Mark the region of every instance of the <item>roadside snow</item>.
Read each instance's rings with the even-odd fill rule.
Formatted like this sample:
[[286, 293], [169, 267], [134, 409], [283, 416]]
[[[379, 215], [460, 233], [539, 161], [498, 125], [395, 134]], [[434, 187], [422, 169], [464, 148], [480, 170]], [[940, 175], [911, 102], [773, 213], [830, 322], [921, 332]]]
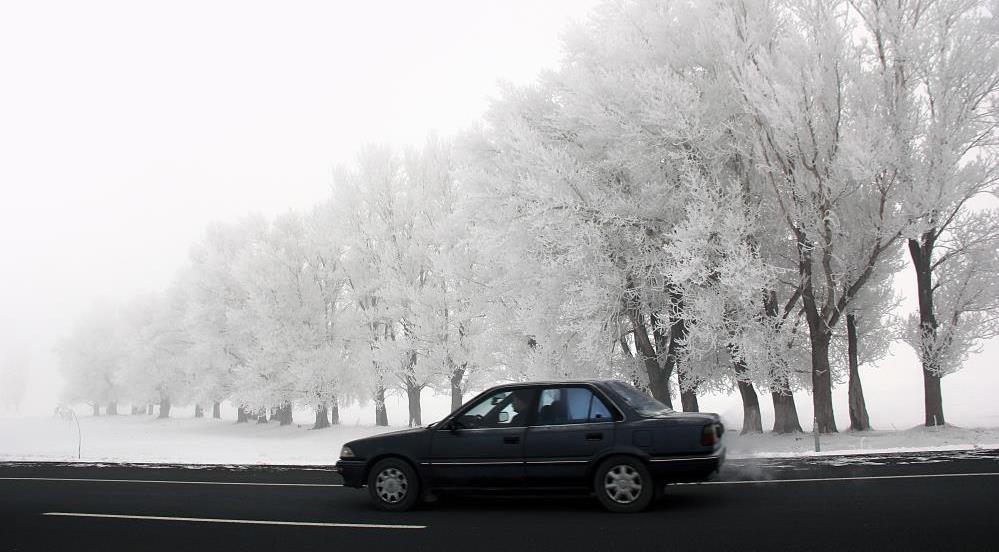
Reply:
[[[81, 417], [82, 453], [79, 460], [87, 462], [114, 462], [230, 464], [327, 465], [335, 462], [342, 444], [353, 439], [402, 428], [381, 428], [357, 425], [345, 425], [314, 431], [308, 425], [236, 424], [229, 420], [178, 418], [161, 420], [146, 416]], [[928, 428], [922, 426], [902, 431], [847, 432], [821, 436], [822, 455], [943, 450], [965, 450], [979, 448], [999, 448], [999, 428], [962, 428], [958, 427]], [[0, 418], [0, 461], [77, 461], [77, 435], [75, 424], [54, 417]], [[730, 458], [816, 456], [812, 434], [782, 435], [767, 434], [743, 436], [731, 431], [724, 436]]]
[[984, 448], [999, 448], [999, 428], [964, 428], [948, 425], [940, 427], [917, 426], [907, 430], [889, 431], [846, 431], [834, 434], [820, 435], [820, 452], [814, 452], [814, 435], [810, 433], [779, 435], [770, 433], [750, 435], [740, 435], [736, 432], [728, 432], [724, 438], [729, 458], [817, 456], [840, 455], [845, 454], [961, 450]]

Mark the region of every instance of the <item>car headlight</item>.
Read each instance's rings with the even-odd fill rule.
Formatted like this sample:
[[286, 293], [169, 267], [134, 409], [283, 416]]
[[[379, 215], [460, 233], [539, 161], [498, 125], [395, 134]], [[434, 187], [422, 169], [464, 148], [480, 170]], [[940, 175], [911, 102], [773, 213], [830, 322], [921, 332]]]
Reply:
[[340, 453], [340, 457], [343, 458], [353, 458], [355, 455], [353, 451], [350, 447], [346, 446], [343, 446]]

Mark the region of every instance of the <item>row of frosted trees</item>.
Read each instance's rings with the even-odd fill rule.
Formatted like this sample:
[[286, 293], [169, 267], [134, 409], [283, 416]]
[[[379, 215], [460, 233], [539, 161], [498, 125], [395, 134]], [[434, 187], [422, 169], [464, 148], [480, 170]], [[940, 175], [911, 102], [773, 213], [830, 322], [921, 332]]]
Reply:
[[[759, 392], [773, 400], [776, 432], [801, 431], [793, 393], [811, 393], [818, 431], [836, 432], [832, 388], [845, 380], [852, 429], [871, 428], [858, 366], [882, 359], [894, 340], [913, 346], [922, 363], [926, 425], [945, 423], [940, 380], [999, 330], [999, 216], [988, 200], [996, 195], [999, 52], [996, 4], [974, 0], [744, 1], [729, 2], [647, 1], [609, 2], [565, 35], [565, 60], [530, 86], [506, 89], [478, 127], [451, 141], [432, 139], [420, 150], [365, 149], [354, 166], [337, 173], [329, 201], [308, 212], [210, 227], [169, 290], [115, 306], [97, 305], [62, 346], [71, 398], [96, 402], [131, 401], [240, 404], [240, 420], [271, 410], [287, 420], [293, 404], [312, 407], [323, 426], [341, 404], [373, 401], [376, 424], [387, 424], [385, 393], [406, 393], [410, 424], [421, 424], [420, 397], [426, 387], [450, 394], [456, 406], [466, 390], [504, 379], [614, 377], [633, 381], [667, 404], [697, 411], [699, 392], [738, 391], [743, 403], [743, 431], [762, 431]], [[918, 311], [901, 312], [892, 280], [916, 275]]]

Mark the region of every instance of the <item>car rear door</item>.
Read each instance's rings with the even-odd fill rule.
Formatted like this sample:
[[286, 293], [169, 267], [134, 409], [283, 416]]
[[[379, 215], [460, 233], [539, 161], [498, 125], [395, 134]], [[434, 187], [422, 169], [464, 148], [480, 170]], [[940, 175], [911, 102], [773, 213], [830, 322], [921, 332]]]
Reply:
[[586, 476], [588, 464], [592, 459], [614, 444], [614, 411], [606, 401], [589, 386], [572, 386], [551, 386], [542, 390], [533, 424], [529, 427], [525, 438], [524, 453], [528, 484], [537, 487], [567, 487], [590, 486]]

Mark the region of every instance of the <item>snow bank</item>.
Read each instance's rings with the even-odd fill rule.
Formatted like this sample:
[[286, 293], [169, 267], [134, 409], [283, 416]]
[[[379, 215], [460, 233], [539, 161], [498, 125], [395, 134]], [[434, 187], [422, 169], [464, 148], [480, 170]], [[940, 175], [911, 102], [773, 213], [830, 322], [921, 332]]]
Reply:
[[[237, 424], [228, 420], [182, 418], [161, 420], [146, 416], [84, 417], [80, 418], [82, 434], [82, 453], [79, 459], [88, 462], [141, 462], [164, 463], [233, 464], [321, 465], [335, 463], [342, 443], [361, 437], [402, 428], [396, 427], [385, 428], [357, 425], [345, 425], [314, 431], [307, 425]], [[986, 448], [999, 448], [999, 428], [963, 428], [957, 427], [927, 428], [922, 426], [902, 431], [845, 432], [821, 436], [822, 455]], [[0, 461], [77, 461], [77, 437], [75, 424], [53, 417], [0, 418]], [[768, 434], [742, 436], [730, 431], [725, 437], [729, 458], [775, 457], [815, 455], [812, 434], [780, 435]]]

